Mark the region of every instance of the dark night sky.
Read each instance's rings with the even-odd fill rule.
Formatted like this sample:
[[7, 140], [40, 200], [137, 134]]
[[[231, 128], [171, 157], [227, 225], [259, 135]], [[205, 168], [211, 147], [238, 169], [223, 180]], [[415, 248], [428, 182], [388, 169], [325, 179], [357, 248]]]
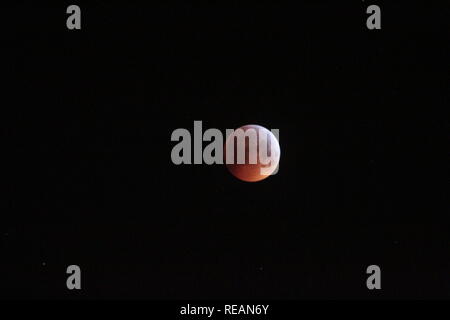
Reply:
[[[11, 99], [2, 107], [2, 131], [6, 132], [2, 181], [0, 296], [10, 298], [291, 298], [450, 298], [448, 211], [448, 147], [448, 120], [443, 111], [448, 106], [449, 8], [440, 3], [382, 5], [382, 31], [369, 31], [365, 25], [367, 4], [357, 1], [346, 4], [308, 2], [289, 7], [283, 4], [235, 5], [150, 5], [100, 1], [82, 2], [82, 31], [68, 31], [65, 25], [67, 1], [55, 6], [19, 1], [8, 8], [5, 44]], [[193, 130], [193, 120], [202, 120], [204, 128], [234, 128], [251, 122], [280, 130], [281, 160], [279, 173], [259, 183], [249, 184], [234, 179], [222, 165], [174, 166], [170, 160], [172, 130], [181, 127]], [[372, 263], [382, 268], [382, 291], [370, 293], [365, 286], [365, 268]], [[65, 268], [71, 264], [79, 264], [83, 273], [83, 291], [67, 291]]]

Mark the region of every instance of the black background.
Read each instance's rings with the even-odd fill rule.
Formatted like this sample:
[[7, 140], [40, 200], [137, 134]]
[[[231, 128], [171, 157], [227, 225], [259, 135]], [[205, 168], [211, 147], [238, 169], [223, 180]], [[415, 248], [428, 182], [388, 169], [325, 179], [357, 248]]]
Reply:
[[[367, 2], [303, 2], [293, 5], [264, 2], [257, 4], [166, 4], [98, 1], [78, 2], [82, 10], [82, 30], [72, 31], [66, 29], [67, 3], [18, 2], [7, 7], [2, 18], [7, 24], [5, 42], [7, 83], [2, 108], [2, 128], [5, 134], [0, 225], [0, 296], [6, 298], [139, 298], [162, 299], [257, 298], [261, 299], [368, 298], [450, 298], [450, 271], [447, 191], [448, 121], [443, 109], [449, 105], [449, 7], [442, 2], [379, 4], [382, 8], [382, 30], [367, 30]], [[193, 131], [193, 120], [202, 120], [204, 128], [235, 128], [251, 122], [280, 130], [281, 160], [279, 173], [259, 183], [245, 183], [233, 178], [222, 165], [175, 166], [171, 161], [171, 132], [179, 127]], [[66, 268], [73, 263], [82, 268], [82, 291], [66, 290]], [[373, 263], [382, 269], [382, 291], [366, 290], [366, 268]]]

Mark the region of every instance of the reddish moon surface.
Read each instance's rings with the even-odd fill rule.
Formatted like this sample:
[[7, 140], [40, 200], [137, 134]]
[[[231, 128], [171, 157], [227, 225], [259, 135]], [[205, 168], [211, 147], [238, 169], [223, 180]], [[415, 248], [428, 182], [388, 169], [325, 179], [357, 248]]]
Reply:
[[[248, 137], [245, 141], [245, 163], [237, 163], [237, 146], [236, 129], [227, 139], [224, 148], [224, 155], [226, 160], [227, 150], [229, 151], [234, 145], [234, 159], [233, 163], [228, 163], [225, 161], [227, 167], [231, 174], [242, 181], [251, 182], [256, 182], [265, 179], [274, 173], [278, 167], [280, 156], [280, 148], [278, 140], [272, 132], [262, 126], [256, 125], [246, 125], [239, 128], [245, 132], [249, 129], [254, 129], [257, 134], [257, 148], [249, 148], [250, 143]], [[266, 144], [266, 149], [262, 149], [266, 152], [260, 152], [260, 143]], [[250, 163], [249, 159], [251, 155], [256, 157], [256, 163]]]

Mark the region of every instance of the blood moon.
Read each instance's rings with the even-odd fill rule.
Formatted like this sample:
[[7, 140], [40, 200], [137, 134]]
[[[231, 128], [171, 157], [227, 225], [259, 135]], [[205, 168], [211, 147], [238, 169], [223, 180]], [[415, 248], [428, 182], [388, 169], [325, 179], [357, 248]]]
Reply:
[[[275, 173], [278, 167], [280, 156], [280, 146], [277, 138], [270, 130], [258, 125], [245, 125], [234, 131], [226, 140], [224, 147], [224, 161], [230, 173], [240, 180], [248, 182], [255, 182], [260, 181]], [[244, 133], [245, 157], [245, 161], [238, 161], [238, 157], [239, 153], [237, 149], [240, 146], [238, 134]], [[256, 132], [256, 139], [253, 140], [253, 148], [252, 146], [251, 131]], [[253, 157], [257, 161], [250, 161]], [[233, 149], [230, 155], [226, 153], [229, 152]]]

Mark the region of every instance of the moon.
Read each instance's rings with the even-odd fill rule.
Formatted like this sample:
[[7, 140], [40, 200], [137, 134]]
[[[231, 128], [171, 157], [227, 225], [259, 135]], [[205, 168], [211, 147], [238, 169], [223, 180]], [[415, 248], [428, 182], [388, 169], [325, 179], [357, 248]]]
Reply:
[[[224, 155], [227, 168], [232, 175], [241, 180], [248, 182], [255, 182], [263, 180], [274, 174], [277, 170], [280, 158], [280, 146], [277, 138], [271, 131], [259, 125], [250, 124], [241, 127], [233, 132], [226, 140], [224, 147]], [[245, 163], [238, 163], [237, 158], [238, 154], [237, 149], [239, 145], [237, 135], [242, 131], [247, 134], [249, 129], [253, 129], [256, 133], [255, 146], [251, 148], [250, 138], [245, 138]], [[227, 153], [234, 147], [234, 151], [229, 156]], [[252, 157], [257, 160], [255, 162], [249, 161]], [[232, 159], [231, 163], [228, 159]], [[266, 147], [261, 150], [265, 145]]]

